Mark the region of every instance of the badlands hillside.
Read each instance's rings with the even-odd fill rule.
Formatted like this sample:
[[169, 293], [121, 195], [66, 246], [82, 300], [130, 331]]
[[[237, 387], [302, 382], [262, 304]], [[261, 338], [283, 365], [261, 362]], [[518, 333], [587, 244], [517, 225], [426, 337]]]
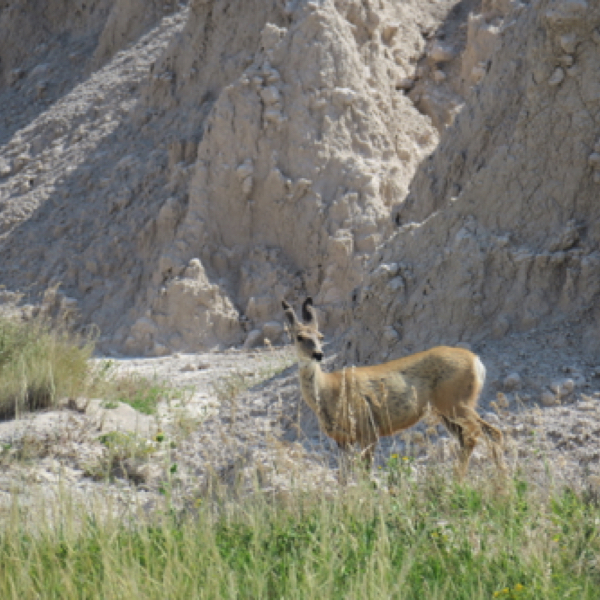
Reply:
[[[297, 300], [311, 293], [319, 307], [327, 332], [344, 331], [351, 294], [373, 267], [366, 263], [382, 245], [393, 249], [399, 211], [416, 203], [419, 219], [444, 200], [445, 191], [415, 190], [405, 202], [417, 168], [434, 150], [489, 68], [500, 35], [517, 17], [504, 18], [510, 2], [364, 1], [194, 0], [188, 4], [127, 0], [3, 2], [0, 14], [0, 271], [5, 301], [40, 302], [45, 291], [60, 286], [46, 303], [78, 314], [81, 324], [96, 324], [102, 332], [102, 350], [129, 354], [162, 355], [169, 352], [204, 350], [261, 340], [266, 333], [274, 342], [281, 339], [280, 297]], [[454, 172], [446, 172], [442, 188], [454, 186]], [[452, 160], [463, 150], [443, 149]]]
[[[548, 453], [567, 461], [564, 473], [584, 475], [598, 471], [600, 364], [600, 9], [592, 0], [194, 0], [2, 0], [0, 6], [0, 295], [4, 308], [28, 316], [39, 311], [68, 315], [76, 327], [97, 326], [104, 355], [155, 357], [127, 364], [181, 380], [197, 369], [183, 354], [285, 342], [281, 297], [296, 305], [311, 294], [330, 343], [326, 351], [336, 365], [373, 363], [441, 343], [467, 345], [480, 354], [489, 371], [483, 406], [507, 418], [505, 431], [517, 439], [516, 456], [528, 456], [526, 433], [547, 418]], [[302, 407], [293, 369], [245, 398], [239, 412], [211, 422], [188, 441], [177, 461], [189, 467], [190, 481], [222, 458], [223, 474], [239, 459], [261, 461], [271, 433], [288, 444], [303, 439], [292, 425], [301, 411], [301, 429], [314, 444], [321, 443], [314, 419]], [[210, 373], [197, 374], [195, 402], [210, 397]], [[222, 446], [219, 428], [225, 423], [235, 452]], [[202, 354], [203, 368], [217, 364], [225, 354]], [[264, 436], [249, 452], [248, 434]], [[250, 365], [261, 354], [240, 354]]]

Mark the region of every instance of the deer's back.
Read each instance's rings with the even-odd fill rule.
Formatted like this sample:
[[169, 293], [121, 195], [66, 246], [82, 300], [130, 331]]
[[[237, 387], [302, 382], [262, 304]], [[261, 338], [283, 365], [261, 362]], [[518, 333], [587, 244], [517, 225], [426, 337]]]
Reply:
[[369, 406], [382, 435], [387, 435], [398, 429], [409, 427], [421, 419], [428, 404], [449, 415], [459, 399], [472, 405], [472, 397], [476, 397], [483, 382], [479, 382], [476, 365], [478, 357], [466, 349], [446, 347], [437, 347], [432, 349], [378, 365], [345, 370], [346, 387], [355, 389]]

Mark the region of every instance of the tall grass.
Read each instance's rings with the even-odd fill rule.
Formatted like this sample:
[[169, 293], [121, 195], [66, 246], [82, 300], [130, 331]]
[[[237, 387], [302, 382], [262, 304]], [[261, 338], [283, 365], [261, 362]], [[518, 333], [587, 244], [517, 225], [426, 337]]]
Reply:
[[597, 599], [600, 586], [600, 508], [589, 498], [568, 489], [540, 490], [519, 476], [499, 488], [482, 479], [463, 486], [433, 472], [416, 482], [407, 472], [394, 472], [395, 487], [377, 489], [368, 481], [336, 490], [295, 491], [277, 499], [260, 492], [234, 503], [219, 495], [198, 502], [196, 510], [181, 517], [166, 509], [150, 518], [136, 517], [135, 525], [89, 519], [75, 528], [66, 520], [61, 527], [37, 527], [35, 533], [14, 510], [0, 533], [0, 598], [102, 598], [187, 599], [200, 598], [379, 599], [384, 598], [473, 600], [494, 598], [553, 599]]
[[49, 324], [42, 321], [21, 322], [0, 317], [0, 418], [9, 418], [24, 411], [52, 407], [59, 398], [75, 394], [84, 386], [88, 372], [88, 361], [93, 350], [93, 340], [80, 338], [63, 328], [51, 328]]

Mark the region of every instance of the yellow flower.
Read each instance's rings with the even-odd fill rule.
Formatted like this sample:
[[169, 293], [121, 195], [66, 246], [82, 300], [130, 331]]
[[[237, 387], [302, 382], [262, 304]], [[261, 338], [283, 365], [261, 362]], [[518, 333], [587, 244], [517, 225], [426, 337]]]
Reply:
[[558, 535], [557, 535], [553, 537], [553, 541], [556, 542], [558, 542], [560, 540], [560, 536]]
[[518, 592], [522, 591], [524, 588], [525, 587], [521, 584], [520, 583], [516, 584], [514, 589]]
[[391, 457], [392, 459], [396, 459], [398, 458], [398, 454], [392, 454]]
[[403, 457], [402, 458], [403, 461], [407, 461], [410, 459], [406, 456], [405, 456]]
[[196, 499], [195, 504], [195, 505], [197, 508], [201, 506], [202, 502], [202, 500], [203, 499], [200, 498]]

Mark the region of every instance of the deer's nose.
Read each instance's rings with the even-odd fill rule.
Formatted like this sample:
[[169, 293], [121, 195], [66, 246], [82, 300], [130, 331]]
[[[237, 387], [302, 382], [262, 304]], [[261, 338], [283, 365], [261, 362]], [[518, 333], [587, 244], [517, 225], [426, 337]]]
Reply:
[[319, 362], [321, 362], [321, 361], [323, 357], [323, 353], [321, 352], [314, 352], [313, 354], [313, 358]]

